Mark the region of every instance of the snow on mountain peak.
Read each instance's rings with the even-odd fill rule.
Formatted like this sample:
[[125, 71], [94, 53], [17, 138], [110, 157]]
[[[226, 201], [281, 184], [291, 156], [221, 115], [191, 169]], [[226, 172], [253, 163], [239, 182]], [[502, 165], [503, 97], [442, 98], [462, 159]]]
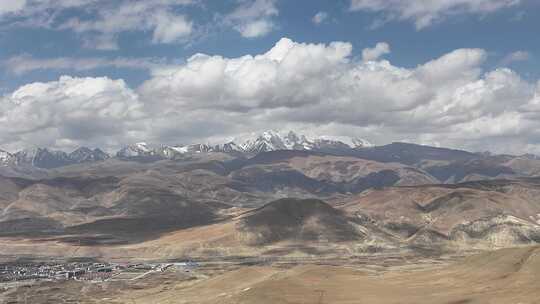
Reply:
[[254, 153], [271, 151], [287, 149], [282, 136], [278, 131], [272, 130], [262, 132], [261, 134], [255, 134], [250, 138], [248, 138], [240, 144], [240, 147], [246, 152]]
[[148, 146], [146, 142], [138, 142], [137, 144], [136, 142], [134, 146], [141, 150], [141, 151], [148, 152], [151, 150]]
[[352, 138], [352, 142], [355, 146], [356, 147], [374, 147], [375, 145], [368, 141], [364, 139], [355, 137], [356, 138]]
[[295, 131], [284, 132], [273, 130], [269, 130], [258, 134], [252, 134], [249, 136], [236, 141], [241, 148], [246, 152], [254, 153], [281, 150], [311, 150], [319, 148], [352, 148], [369, 147], [373, 145], [367, 141], [367, 140], [342, 136], [322, 136], [310, 137], [293, 132]]
[[6, 165], [12, 161], [14, 157], [11, 153], [1, 150], [0, 151], [0, 165]]
[[[202, 143], [168, 146], [169, 145], [152, 146], [145, 142], [138, 142], [125, 146], [116, 153], [116, 157], [123, 158], [146, 157], [158, 157], [172, 159], [180, 155], [198, 153], [218, 152], [225, 153], [256, 153], [280, 150], [323, 150], [323, 151], [369, 147], [374, 146], [365, 139], [342, 136], [307, 136], [291, 130], [286, 132], [275, 130], [269, 130], [258, 133], [253, 133], [217, 144]], [[99, 149], [92, 149], [85, 147], [81, 147], [68, 154], [62, 151], [50, 150], [46, 148], [36, 148], [23, 150], [13, 154], [0, 150], [0, 164], [32, 165], [45, 168], [85, 162], [105, 160], [109, 158], [108, 154]]]
[[138, 157], [145, 156], [149, 156], [153, 155], [153, 150], [148, 146], [146, 142], [139, 142], [134, 144], [123, 147], [120, 151], [117, 152], [117, 156], [123, 158]]
[[352, 148], [370, 147], [373, 146], [370, 142], [364, 139], [352, 137], [342, 136], [330, 136], [324, 135], [314, 139], [316, 141], [330, 143], [342, 143]]
[[68, 155], [69, 158], [72, 162], [77, 163], [106, 160], [107, 159], [111, 157], [109, 155], [98, 148], [93, 149], [93, 150], [87, 147], [79, 147]]
[[[116, 153], [116, 157], [123, 158], [146, 157], [158, 157], [171, 159], [184, 154], [216, 152], [229, 153], [256, 153], [280, 150], [327, 150], [346, 149], [372, 146], [369, 142], [363, 139], [340, 136], [323, 136], [311, 137], [291, 131], [285, 132], [274, 130], [268, 130], [258, 133], [252, 133], [246, 136], [218, 144], [200, 143], [170, 146], [166, 145], [152, 146], [145, 142], [138, 142], [125, 146]], [[44, 148], [39, 148], [21, 151], [13, 155], [17, 164], [33, 164], [37, 162], [56, 165], [61, 164], [77, 163], [89, 161], [105, 160], [110, 156], [98, 149], [91, 150], [85, 147], [81, 147], [69, 154], [61, 151], [48, 150]], [[0, 163], [5, 162], [9, 155], [0, 151]]]

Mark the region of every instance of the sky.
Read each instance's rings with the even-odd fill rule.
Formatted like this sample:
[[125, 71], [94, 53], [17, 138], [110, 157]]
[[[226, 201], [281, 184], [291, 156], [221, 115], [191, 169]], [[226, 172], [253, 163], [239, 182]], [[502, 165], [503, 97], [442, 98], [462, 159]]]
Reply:
[[80, 146], [99, 147], [111, 151], [127, 144], [144, 141], [157, 144], [220, 143], [246, 134], [270, 129], [293, 130], [310, 135], [333, 135], [359, 137], [379, 145], [400, 141], [478, 151], [519, 154], [540, 152], [540, 2], [531, 0], [143, 0], [0, 0], [0, 149], [11, 151], [39, 146], [70, 151]]

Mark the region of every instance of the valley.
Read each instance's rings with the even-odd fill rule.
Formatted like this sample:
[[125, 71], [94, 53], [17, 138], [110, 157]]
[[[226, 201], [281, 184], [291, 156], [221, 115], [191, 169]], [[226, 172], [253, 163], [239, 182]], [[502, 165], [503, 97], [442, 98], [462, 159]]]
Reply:
[[52, 282], [26, 282], [9, 285], [0, 285], [0, 299], [6, 303], [18, 303], [22, 302], [41, 303], [61, 302], [70, 303], [296, 303], [468, 303], [536, 303], [540, 296], [538, 288], [540, 248], [534, 247], [503, 249], [491, 252], [463, 256], [445, 256], [434, 258], [411, 256], [374, 256], [365, 259], [301, 260], [252, 261], [248, 264], [221, 261], [201, 262], [190, 268], [171, 266], [162, 271], [153, 272], [135, 279], [124, 279], [119, 276], [101, 281], [83, 281], [71, 280]]

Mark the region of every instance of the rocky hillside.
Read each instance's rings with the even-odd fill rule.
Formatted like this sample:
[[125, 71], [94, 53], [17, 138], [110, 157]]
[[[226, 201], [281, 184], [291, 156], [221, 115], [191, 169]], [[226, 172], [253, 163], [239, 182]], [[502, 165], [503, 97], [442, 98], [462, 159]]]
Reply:
[[254, 245], [263, 245], [287, 240], [300, 241], [321, 241], [332, 242], [355, 241], [360, 242], [368, 236], [362, 232], [349, 220], [345, 214], [322, 201], [314, 199], [280, 199], [250, 212], [242, 218], [240, 226], [242, 231], [251, 235], [250, 243]]
[[454, 247], [501, 247], [536, 243], [540, 242], [540, 205], [535, 198], [540, 192], [540, 179], [523, 179], [515, 181], [500, 180], [496, 181], [471, 182], [449, 186], [443, 185], [404, 187], [393, 187], [382, 190], [374, 190], [346, 199], [342, 209], [367, 221], [375, 222], [378, 227], [398, 236], [410, 244], [429, 247], [435, 245]]
[[[80, 149], [70, 157], [81, 161], [70, 165], [48, 169], [25, 166], [0, 166], [0, 240], [35, 238], [68, 244], [119, 246], [123, 244], [139, 244], [144, 255], [147, 242], [156, 242], [170, 254], [190, 252], [206, 253], [201, 248], [216, 246], [226, 248], [218, 252], [253, 253], [277, 252], [288, 254], [297, 250], [304, 252], [338, 252], [360, 253], [369, 250], [462, 250], [506, 247], [540, 242], [540, 178], [518, 178], [516, 171], [536, 172], [514, 158], [486, 156], [491, 160], [475, 161], [476, 154], [456, 152], [416, 146], [414, 151], [399, 150], [398, 156], [410, 155], [410, 161], [391, 161], [379, 155], [348, 156], [308, 150], [282, 150], [258, 153], [250, 157], [221, 152], [203, 152], [176, 159], [160, 158], [150, 159], [106, 157], [99, 161], [95, 160], [100, 154], [94, 150]], [[446, 167], [471, 169], [456, 178], [472, 181], [448, 184], [449, 177], [432, 168], [452, 163]], [[493, 167], [494, 163], [513, 170], [513, 174], [497, 175], [482, 170]], [[165, 245], [162, 240], [172, 233], [181, 237], [172, 238], [176, 245]], [[195, 235], [205, 235], [197, 241], [186, 244], [183, 238], [192, 240]], [[528, 157], [527, 164], [534, 163], [536, 159]], [[16, 157], [12, 154], [3, 154], [5, 158]], [[512, 179], [495, 179], [503, 175]], [[471, 174], [483, 179], [477, 182]], [[443, 158], [426, 160], [437, 157], [446, 153]]]

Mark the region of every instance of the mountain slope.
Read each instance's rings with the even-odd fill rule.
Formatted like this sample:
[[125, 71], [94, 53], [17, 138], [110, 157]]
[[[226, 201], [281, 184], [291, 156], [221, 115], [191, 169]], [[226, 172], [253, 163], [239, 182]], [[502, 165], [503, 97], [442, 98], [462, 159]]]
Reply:
[[14, 162], [15, 161], [14, 156], [14, 155], [6, 151], [0, 150], [0, 166], [6, 166]]
[[426, 160], [441, 161], [465, 161], [479, 158], [478, 154], [468, 152], [460, 150], [434, 147], [400, 142], [395, 142], [390, 144], [381, 146], [377, 146], [364, 149], [359, 149], [353, 152], [353, 156], [383, 162], [398, 162], [403, 164], [412, 165], [418, 164], [422, 161]]
[[312, 199], [298, 200], [300, 199], [280, 199], [250, 212], [242, 218], [240, 228], [243, 232], [250, 234], [250, 239], [249, 243], [256, 245], [260, 245], [289, 240], [298, 241], [317, 241], [324, 240], [328, 242], [357, 241], [361, 241], [367, 237], [352, 224], [342, 212], [335, 209], [323, 201]]
[[436, 179], [421, 170], [395, 163], [381, 163], [357, 158], [333, 156], [311, 151], [297, 151], [283, 150], [261, 153], [250, 159], [242, 161], [233, 161], [225, 164], [232, 171], [228, 174], [233, 180], [231, 186], [242, 191], [251, 191], [272, 192], [278, 194], [285, 192], [289, 196], [304, 197], [310, 194], [323, 198], [336, 194], [358, 193], [370, 188], [377, 188], [396, 185], [414, 185], [436, 183]]
[[396, 187], [372, 191], [347, 199], [343, 206], [343, 210], [361, 217], [365, 217], [377, 223], [382, 228], [395, 235], [399, 235], [404, 240], [419, 245], [433, 246], [439, 243], [449, 246], [473, 247], [477, 245], [481, 247], [501, 247], [539, 242], [540, 238], [540, 206], [534, 198], [540, 191], [537, 179], [525, 179], [518, 181], [493, 181], [473, 182], [449, 186], [440, 185], [405, 187]]
[[62, 151], [50, 150], [46, 148], [38, 148], [19, 151], [12, 156], [15, 160], [11, 163], [18, 166], [34, 167], [45, 169], [51, 169], [79, 163], [96, 162], [105, 160], [110, 157], [108, 154], [97, 148], [93, 150], [86, 147], [81, 147], [68, 154]]
[[111, 157], [109, 155], [98, 148], [96, 148], [93, 150], [89, 148], [85, 147], [80, 147], [72, 152], [68, 155], [69, 159], [74, 163], [81, 163], [88, 162], [103, 161]]

